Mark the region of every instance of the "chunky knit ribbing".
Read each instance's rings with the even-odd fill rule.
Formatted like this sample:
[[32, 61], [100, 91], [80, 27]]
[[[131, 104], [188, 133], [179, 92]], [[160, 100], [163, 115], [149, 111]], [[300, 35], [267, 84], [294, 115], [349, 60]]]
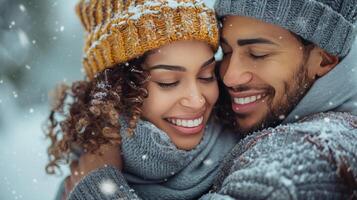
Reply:
[[234, 15], [252, 17], [270, 23], [275, 24], [287, 29], [316, 44], [331, 54], [343, 57], [348, 53], [357, 34], [356, 22], [357, 20], [357, 0], [332, 1], [330, 0], [216, 0], [215, 9], [219, 17], [230, 15]]

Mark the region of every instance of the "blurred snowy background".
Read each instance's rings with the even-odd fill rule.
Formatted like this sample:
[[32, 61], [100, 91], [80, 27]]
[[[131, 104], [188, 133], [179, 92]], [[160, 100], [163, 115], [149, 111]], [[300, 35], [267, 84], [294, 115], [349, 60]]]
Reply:
[[[69, 83], [75, 80], [82, 79], [84, 75], [81, 71], [81, 59], [83, 40], [83, 31], [74, 11], [75, 0], [0, 0], [0, 200], [24, 199], [29, 200], [42, 200], [53, 199], [59, 183], [65, 176], [50, 176], [45, 173], [44, 167], [47, 162], [46, 148], [49, 144], [41, 130], [41, 125], [49, 114], [48, 93], [58, 83], [63, 81]], [[204, 0], [209, 6], [213, 6], [215, 0]], [[64, 170], [65, 174], [69, 171]]]

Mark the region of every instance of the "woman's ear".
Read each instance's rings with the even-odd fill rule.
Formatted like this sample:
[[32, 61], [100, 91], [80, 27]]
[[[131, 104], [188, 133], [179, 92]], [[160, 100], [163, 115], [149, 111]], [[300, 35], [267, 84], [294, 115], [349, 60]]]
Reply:
[[338, 56], [335, 56], [318, 47], [314, 47], [311, 51], [310, 53], [310, 57], [308, 65], [310, 70], [309, 71], [310, 77], [314, 78], [318, 77], [317, 78], [321, 77], [325, 75], [330, 71], [339, 63], [339, 59]]

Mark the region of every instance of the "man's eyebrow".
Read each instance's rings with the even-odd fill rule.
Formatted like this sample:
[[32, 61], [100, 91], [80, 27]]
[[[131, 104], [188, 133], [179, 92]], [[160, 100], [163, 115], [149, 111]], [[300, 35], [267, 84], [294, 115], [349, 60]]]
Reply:
[[254, 44], [270, 44], [274, 45], [279, 46], [279, 45], [275, 43], [270, 40], [262, 38], [254, 38], [250, 39], [238, 39], [237, 42], [238, 45], [241, 46], [249, 45]]
[[[182, 66], [172, 65], [166, 65], [160, 64], [162, 65], [156, 65], [149, 68], [150, 72], [152, 70], [161, 69], [173, 71], [185, 72], [186, 70], [186, 68]], [[213, 57], [203, 63], [201, 66], [201, 68], [203, 68], [209, 65], [214, 62], [215, 62], [215, 58]]]

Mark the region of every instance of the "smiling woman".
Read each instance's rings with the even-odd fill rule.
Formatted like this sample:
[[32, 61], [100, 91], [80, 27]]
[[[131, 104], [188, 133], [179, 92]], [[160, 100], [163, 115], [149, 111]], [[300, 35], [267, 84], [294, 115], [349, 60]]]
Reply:
[[[101, 0], [80, 1], [76, 9], [88, 34], [85, 46], [83, 64], [89, 80], [74, 82], [70, 91], [68, 86], [59, 87], [55, 104], [49, 118], [49, 128], [46, 132], [52, 141], [49, 151], [51, 160], [47, 167], [48, 173], [53, 173], [61, 160], [69, 162], [72, 155], [80, 156], [80, 162], [89, 153], [97, 152], [106, 144], [114, 145], [114, 150], [102, 157], [95, 157], [94, 162], [78, 163], [72, 162], [71, 169], [84, 169], [77, 178], [78, 171], [72, 170], [71, 185], [75, 185], [81, 178], [90, 181], [90, 172], [110, 165], [122, 171], [130, 186], [145, 199], [194, 199], [208, 190], [219, 167], [220, 162], [238, 140], [233, 134], [219, 125], [210, 116], [219, 94], [215, 73], [215, 63], [214, 54], [218, 46], [218, 28], [213, 10], [206, 7], [201, 0], [137, 1], [118, 1], [114, 4], [108, 4]], [[94, 191], [81, 192], [82, 187], [75, 187], [69, 198], [99, 199], [96, 195], [105, 195]], [[73, 97], [67, 114], [66, 110], [67, 96]], [[63, 121], [57, 121], [57, 114], [65, 115]], [[107, 15], [103, 10], [112, 10], [113, 15]], [[97, 186], [97, 181], [85, 185]], [[65, 196], [61, 190], [59, 196]], [[186, 20], [178, 21], [177, 18]]]
[[208, 120], [213, 107], [218, 97], [218, 89], [214, 71], [215, 67], [215, 61], [213, 57], [213, 52], [208, 45], [202, 42], [192, 41], [179, 41], [163, 47], [147, 57], [146, 64], [146, 68], [150, 71], [151, 77], [147, 87], [149, 95], [142, 104], [143, 116], [148, 120], [167, 133], [174, 144], [179, 148], [189, 150], [195, 147], [201, 140], [203, 136], [204, 128]]

